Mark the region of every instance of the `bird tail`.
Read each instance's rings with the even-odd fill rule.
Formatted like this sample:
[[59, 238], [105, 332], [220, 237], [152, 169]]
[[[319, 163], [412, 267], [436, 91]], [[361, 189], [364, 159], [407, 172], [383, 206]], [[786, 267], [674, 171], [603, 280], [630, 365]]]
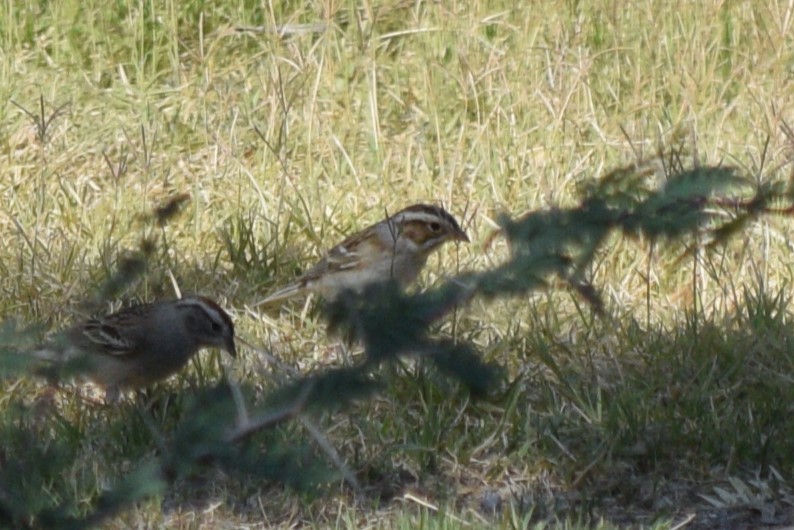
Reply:
[[65, 365], [68, 360], [64, 351], [59, 348], [48, 345], [44, 345], [27, 352], [32, 366], [32, 374], [45, 377], [49, 379], [53, 377]]
[[254, 307], [271, 304], [285, 300], [301, 294], [305, 291], [305, 286], [300, 283], [294, 283], [272, 293], [265, 298], [255, 303]]
[[44, 347], [38, 348], [29, 352], [30, 357], [36, 361], [51, 362], [62, 362], [64, 357], [63, 353], [59, 351], [52, 348]]
[[81, 374], [86, 370], [89, 360], [86, 356], [69, 348], [63, 348], [56, 344], [47, 344], [25, 352], [28, 359], [31, 374], [45, 379], [52, 383]]

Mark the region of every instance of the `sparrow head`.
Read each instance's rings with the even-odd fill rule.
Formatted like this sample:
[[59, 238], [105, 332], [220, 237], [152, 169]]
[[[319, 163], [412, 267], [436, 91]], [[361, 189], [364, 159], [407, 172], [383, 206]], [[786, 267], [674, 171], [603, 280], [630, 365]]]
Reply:
[[391, 217], [390, 222], [397, 236], [408, 239], [416, 245], [418, 249], [425, 253], [429, 253], [447, 241], [455, 241], [470, 242], [468, 237], [454, 217], [441, 207], [423, 204], [416, 204], [402, 210]]
[[204, 297], [196, 296], [183, 298], [175, 302], [177, 310], [184, 312], [186, 326], [196, 339], [199, 346], [216, 347], [223, 349], [232, 357], [236, 357], [234, 325], [229, 315], [214, 301]]

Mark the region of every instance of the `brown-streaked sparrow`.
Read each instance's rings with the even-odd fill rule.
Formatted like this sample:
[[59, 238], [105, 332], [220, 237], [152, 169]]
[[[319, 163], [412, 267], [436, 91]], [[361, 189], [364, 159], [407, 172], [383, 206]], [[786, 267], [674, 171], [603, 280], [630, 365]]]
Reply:
[[453, 216], [441, 207], [423, 204], [414, 204], [387, 218], [358, 232], [331, 249], [326, 256], [291, 284], [273, 293], [254, 305], [271, 303], [309, 292], [317, 293], [329, 302], [346, 289], [359, 291], [366, 285], [392, 278], [404, 287], [416, 279], [431, 253], [447, 241], [470, 241]]
[[36, 358], [60, 364], [75, 361], [79, 374], [106, 388], [108, 399], [117, 395], [119, 389], [141, 388], [168, 377], [183, 367], [192, 356], [204, 347], [217, 347], [236, 357], [234, 326], [228, 314], [213, 300], [200, 296], [192, 296], [184, 298], [133, 306], [108, 315], [88, 320], [60, 332], [45, 347], [34, 352]]

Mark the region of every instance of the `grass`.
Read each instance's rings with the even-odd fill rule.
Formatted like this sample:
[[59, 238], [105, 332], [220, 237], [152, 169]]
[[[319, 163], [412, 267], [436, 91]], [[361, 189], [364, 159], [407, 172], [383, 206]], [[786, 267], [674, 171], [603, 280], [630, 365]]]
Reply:
[[[692, 164], [728, 163], [759, 183], [790, 179], [793, 41], [791, 2], [614, 5], [606, 2], [465, 2], [181, 3], [22, 2], [7, 2], [0, 12], [0, 234], [0, 306], [3, 321], [42, 327], [21, 335], [3, 328], [3, 345], [35, 340], [46, 330], [131, 300], [173, 296], [175, 289], [214, 296], [233, 312], [240, 336], [306, 374], [344, 365], [359, 353], [328, 337], [322, 319], [299, 303], [263, 314], [251, 304], [287, 281], [345, 236], [412, 202], [441, 202], [464, 224], [474, 243], [445, 249], [429, 265], [421, 286], [432, 286], [460, 271], [493, 269], [509, 255], [501, 238], [487, 245], [501, 212], [515, 218], [533, 209], [575, 206], [581, 191], [610, 170], [682, 143]], [[263, 434], [256, 447], [271, 456], [294, 451], [323, 478], [321, 488], [300, 491], [242, 473], [205, 469], [113, 517], [108, 527], [221, 527], [450, 528], [600, 527], [701, 528], [792, 524], [792, 452], [789, 220], [769, 217], [749, 224], [727, 244], [681, 259], [685, 245], [612, 235], [587, 270], [605, 301], [605, 316], [596, 316], [577, 294], [556, 285], [534, 294], [474, 300], [433, 330], [477, 347], [484, 359], [503, 367], [502, 385], [485, 399], [476, 399], [425, 361], [406, 361], [386, 370], [378, 394], [315, 417], [310, 427], [297, 421]], [[283, 373], [245, 346], [240, 363], [224, 365], [217, 352], [203, 354], [184, 373], [113, 409], [89, 403], [73, 388], [54, 390], [29, 378], [5, 379], [0, 394], [2, 504], [64, 504], [67, 513], [88, 513], [95, 500], [178, 437], [200, 391], [233, 373], [252, 403], [261, 404]], [[340, 483], [339, 470], [317, 440], [327, 441], [366, 491], [356, 495]], [[188, 193], [176, 216], [160, 209]]]

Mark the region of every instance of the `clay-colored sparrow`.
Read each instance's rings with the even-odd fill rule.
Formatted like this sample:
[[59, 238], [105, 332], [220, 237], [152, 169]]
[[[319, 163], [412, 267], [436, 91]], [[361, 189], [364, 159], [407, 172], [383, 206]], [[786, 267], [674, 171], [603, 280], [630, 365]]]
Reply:
[[115, 396], [120, 388], [141, 388], [168, 377], [185, 365], [189, 359], [203, 347], [219, 347], [235, 358], [234, 326], [230, 317], [216, 302], [204, 297], [194, 296], [180, 299], [158, 302], [130, 307], [109, 315], [88, 320], [61, 332], [43, 348], [33, 353], [37, 358], [56, 363], [63, 363], [74, 360], [82, 373], [90, 380], [106, 388], [108, 397]]
[[408, 207], [387, 218], [353, 235], [331, 249], [326, 256], [291, 284], [271, 294], [255, 305], [270, 303], [313, 291], [329, 301], [346, 289], [360, 290], [368, 284], [393, 278], [402, 286], [406, 286], [416, 279], [431, 253], [447, 241], [470, 241], [453, 216], [440, 207], [422, 204], [417, 204]]

